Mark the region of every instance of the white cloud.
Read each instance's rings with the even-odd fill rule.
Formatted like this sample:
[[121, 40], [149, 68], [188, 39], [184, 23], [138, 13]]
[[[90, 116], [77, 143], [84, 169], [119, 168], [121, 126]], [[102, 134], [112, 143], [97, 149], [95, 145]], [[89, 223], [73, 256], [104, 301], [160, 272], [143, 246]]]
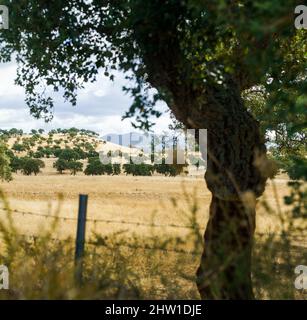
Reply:
[[[28, 133], [32, 129], [37, 129], [42, 128], [46, 130], [50, 130], [56, 128], [70, 128], [72, 127], [83, 128], [97, 132], [102, 136], [111, 133], [123, 134], [136, 130], [132, 128], [129, 118], [123, 121], [121, 119], [121, 115], [99, 116], [76, 114], [78, 113], [63, 113], [56, 115], [51, 123], [46, 123], [42, 120], [38, 120], [29, 115], [27, 109], [18, 111], [18, 116], [9, 109], [4, 109], [0, 108], [0, 128], [5, 129], [9, 129], [15, 127], [21, 129]], [[161, 133], [163, 130], [167, 130], [169, 122], [169, 118], [165, 116], [157, 120], [157, 126], [155, 129], [157, 133]]]
[[98, 97], [102, 97], [106, 96], [106, 91], [102, 89], [96, 91], [94, 91], [94, 95]]
[[[16, 76], [16, 65], [12, 63], [0, 65], [0, 128], [6, 129], [14, 127], [28, 131], [33, 128], [34, 129], [43, 128], [49, 130], [55, 128], [64, 128], [75, 127], [93, 130], [103, 135], [109, 133], [126, 133], [131, 131], [135, 131], [131, 125], [130, 120], [121, 121], [122, 115], [128, 110], [131, 103], [131, 99], [123, 93], [122, 88], [127, 82], [122, 74], [116, 73], [114, 83], [101, 74], [95, 83], [88, 83], [85, 88], [79, 92], [77, 106], [73, 107], [68, 103], [64, 103], [62, 97], [57, 94], [53, 94], [55, 102], [55, 107], [54, 118], [52, 122], [47, 124], [42, 120], [37, 120], [30, 116], [29, 111], [25, 103], [24, 89], [14, 84], [14, 80]], [[170, 121], [168, 115], [164, 115], [159, 119], [153, 121], [157, 123], [155, 129], [159, 132], [166, 130]], [[158, 107], [165, 110], [165, 106], [161, 103]]]
[[23, 88], [20, 87], [15, 85], [14, 81], [16, 77], [16, 65], [12, 63], [8, 64], [5, 64], [2, 68], [1, 66], [0, 77], [1, 80], [0, 85], [0, 99], [3, 99], [3, 97], [12, 96], [23, 96], [24, 92]]

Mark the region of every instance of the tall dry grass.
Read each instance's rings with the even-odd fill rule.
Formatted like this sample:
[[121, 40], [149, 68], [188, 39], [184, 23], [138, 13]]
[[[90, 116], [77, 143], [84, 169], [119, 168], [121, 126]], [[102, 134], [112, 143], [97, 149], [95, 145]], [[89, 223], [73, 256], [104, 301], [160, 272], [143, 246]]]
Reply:
[[[94, 233], [86, 246], [84, 261], [83, 285], [76, 283], [74, 276], [74, 239], [58, 240], [53, 238], [60, 224], [59, 219], [55, 219], [39, 237], [22, 235], [15, 225], [8, 200], [1, 191], [0, 196], [1, 205], [5, 208], [5, 215], [0, 223], [0, 264], [6, 265], [10, 272], [10, 291], [0, 290], [0, 299], [195, 299], [199, 298], [195, 282], [195, 272], [198, 266], [203, 245], [202, 228], [198, 225], [197, 218], [199, 208], [197, 196], [185, 194], [188, 210], [183, 213], [193, 228], [182, 237], [157, 236], [153, 230], [142, 236], [128, 234], [123, 230], [104, 237]], [[255, 241], [253, 264], [253, 280], [256, 299], [307, 299], [306, 292], [294, 289], [294, 267], [307, 260], [307, 244], [302, 232], [306, 226], [306, 220], [293, 220], [291, 208], [276, 212], [264, 198], [260, 204], [270, 214], [279, 217], [283, 230], [277, 234], [257, 234]], [[60, 216], [61, 208], [61, 198], [55, 214]], [[179, 210], [177, 202], [173, 199], [174, 209]]]

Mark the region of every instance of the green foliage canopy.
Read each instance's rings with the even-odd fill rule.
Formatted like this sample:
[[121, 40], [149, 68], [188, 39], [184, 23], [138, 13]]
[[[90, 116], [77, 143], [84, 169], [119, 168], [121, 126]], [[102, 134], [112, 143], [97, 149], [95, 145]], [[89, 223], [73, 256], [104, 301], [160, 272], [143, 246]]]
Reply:
[[12, 180], [12, 177], [10, 165], [10, 159], [7, 153], [8, 150], [6, 145], [2, 142], [0, 140], [0, 179], [3, 181], [8, 181]]
[[[45, 95], [45, 84], [57, 91], [62, 87], [65, 98], [75, 105], [77, 92], [86, 82], [95, 81], [99, 69], [104, 69], [105, 75], [114, 80], [114, 70], [118, 69], [128, 73], [137, 85], [133, 88], [124, 88], [134, 96], [134, 102], [126, 116], [132, 116], [138, 113], [137, 122], [142, 128], [150, 126], [148, 120], [150, 115], [160, 115], [154, 108], [156, 102], [161, 99], [171, 104], [174, 89], [179, 87], [197, 92], [224, 82], [229, 74], [238, 79], [242, 91], [256, 85], [264, 85], [270, 93], [270, 102], [267, 106], [268, 117], [292, 114], [303, 111], [306, 100], [306, 73], [306, 30], [297, 31], [294, 27], [294, 8], [300, 2], [295, 0], [234, 1], [230, 3], [225, 0], [212, 1], [178, 0], [154, 0], [150, 1], [132, 0], [106, 1], [102, 0], [84, 1], [62, 1], [25, 0], [11, 1], [7, 0], [2, 3], [8, 5], [10, 12], [10, 30], [1, 32], [0, 61], [10, 61], [14, 54], [19, 65], [17, 82], [26, 88], [27, 102], [33, 115], [50, 119], [53, 105], [52, 99]], [[271, 112], [272, 105], [278, 103], [287, 104], [287, 110]], [[152, 96], [149, 90], [153, 87], [158, 90]], [[297, 130], [294, 122], [291, 129]], [[273, 80], [268, 82], [269, 76]]]

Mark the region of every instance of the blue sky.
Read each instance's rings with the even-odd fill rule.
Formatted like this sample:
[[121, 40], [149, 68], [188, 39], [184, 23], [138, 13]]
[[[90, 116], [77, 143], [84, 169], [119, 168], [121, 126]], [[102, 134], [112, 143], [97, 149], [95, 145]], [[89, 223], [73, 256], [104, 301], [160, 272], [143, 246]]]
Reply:
[[[0, 128], [5, 129], [14, 127], [28, 131], [31, 129], [43, 128], [49, 130], [53, 128], [65, 128], [74, 127], [87, 129], [96, 131], [102, 135], [109, 133], [126, 133], [134, 130], [131, 125], [130, 120], [121, 121], [121, 117], [128, 109], [131, 103], [131, 98], [123, 93], [121, 89], [123, 85], [127, 85], [127, 81], [122, 74], [116, 74], [115, 81], [112, 82], [101, 74], [98, 78], [97, 82], [89, 84], [79, 93], [77, 107], [72, 107], [69, 103], [65, 103], [61, 96], [53, 94], [55, 101], [55, 106], [54, 119], [51, 123], [47, 124], [42, 120], [37, 120], [30, 116], [29, 111], [24, 101], [25, 97], [23, 88], [15, 85], [14, 80], [16, 76], [16, 66], [14, 62], [7, 64], [0, 64]], [[166, 114], [157, 120], [157, 124], [154, 130], [158, 132], [166, 130], [170, 121], [169, 116]], [[162, 110], [168, 109], [162, 104], [158, 107]]]

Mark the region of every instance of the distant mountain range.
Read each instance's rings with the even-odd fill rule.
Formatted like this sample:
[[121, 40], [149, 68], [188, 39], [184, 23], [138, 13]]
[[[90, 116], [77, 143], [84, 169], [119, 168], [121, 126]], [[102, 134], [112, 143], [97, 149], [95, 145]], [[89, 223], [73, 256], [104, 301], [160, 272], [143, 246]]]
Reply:
[[[155, 142], [155, 148], [162, 149], [162, 134], [161, 136], [150, 134], [142, 134], [134, 132], [123, 134], [113, 134], [115, 133], [105, 135], [101, 138], [104, 140], [111, 143], [120, 145], [120, 146], [136, 148], [142, 150], [146, 153], [150, 153], [152, 145], [153, 137]], [[165, 139], [167, 146], [172, 147], [172, 139], [171, 134]], [[178, 143], [184, 149], [184, 142], [182, 141]]]

